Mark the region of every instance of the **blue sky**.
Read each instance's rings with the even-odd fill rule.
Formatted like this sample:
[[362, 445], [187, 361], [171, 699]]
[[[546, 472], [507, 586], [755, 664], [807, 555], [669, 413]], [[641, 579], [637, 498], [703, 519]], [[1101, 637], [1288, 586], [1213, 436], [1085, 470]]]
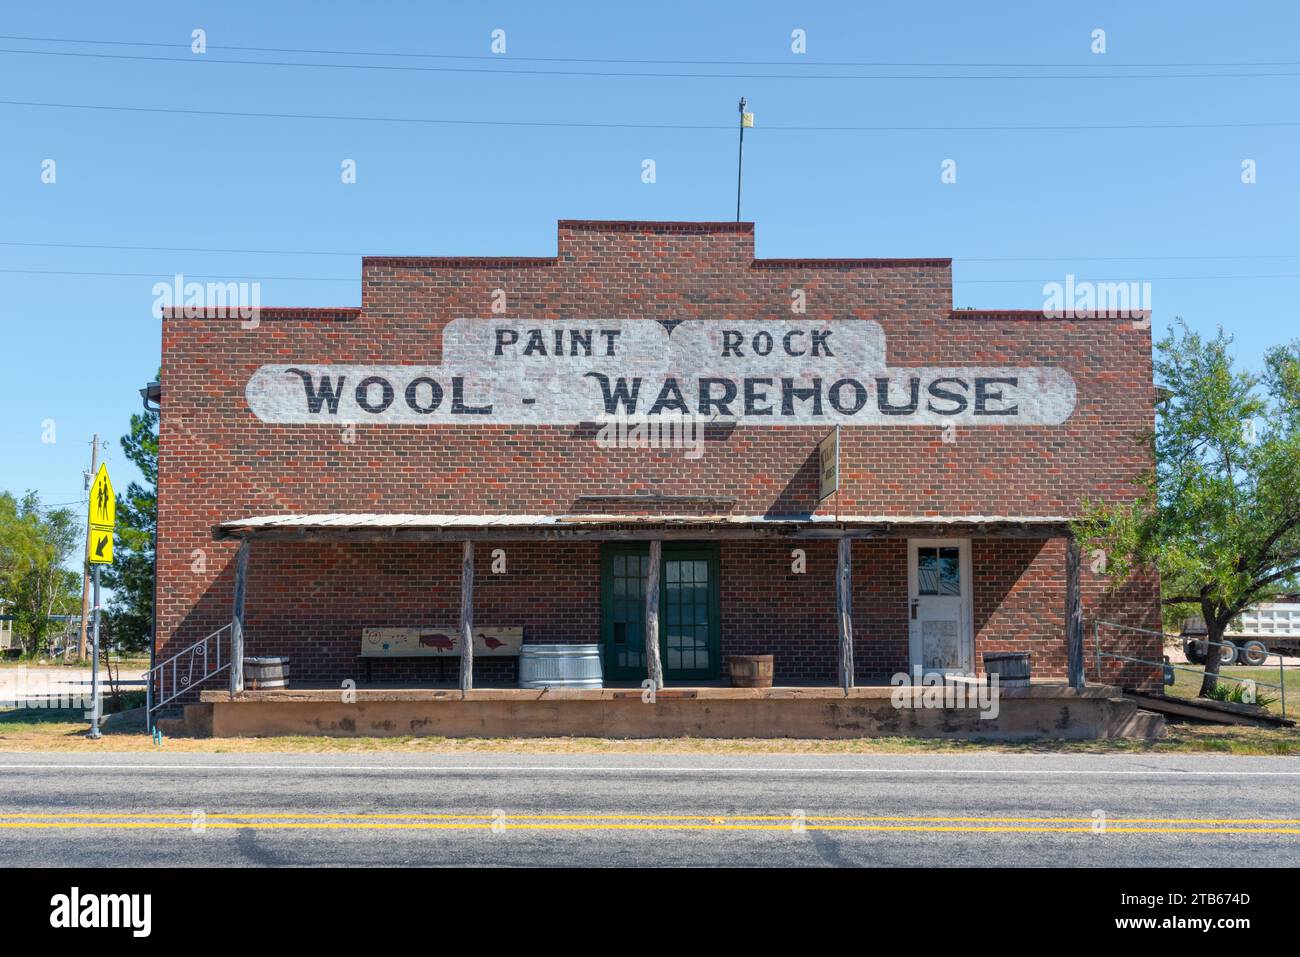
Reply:
[[[5, 392], [0, 427], [0, 490], [36, 489], [48, 504], [80, 501], [92, 432], [112, 441], [106, 456], [119, 489], [135, 475], [116, 444], [159, 362], [159, 324], [151, 315], [153, 282], [178, 272], [194, 278], [261, 278], [263, 305], [358, 305], [359, 254], [553, 254], [557, 218], [733, 219], [737, 99], [746, 95], [757, 122], [746, 138], [744, 219], [755, 221], [762, 257], [953, 256], [957, 306], [1040, 308], [1044, 281], [1150, 279], [1157, 335], [1177, 316], [1206, 331], [1220, 323], [1237, 336], [1241, 358], [1256, 364], [1266, 346], [1294, 335], [1300, 271], [1300, 126], [1223, 126], [1300, 123], [1300, 6], [1292, 3], [858, 3], [656, 3], [651, 4], [173, 3], [6, 4], [0, 40], [0, 100], [118, 108], [551, 123], [717, 126], [723, 129], [629, 129], [392, 123], [0, 105], [0, 292]], [[220, 60], [264, 60], [423, 68], [392, 70], [228, 64]], [[76, 248], [74, 244], [292, 251], [296, 254]], [[924, 131], [795, 132], [788, 126], [943, 127]], [[455, 58], [354, 56], [355, 51], [432, 54]], [[340, 183], [342, 160], [356, 160], [357, 183]], [[207, 54], [189, 52], [194, 29], [206, 30]], [[492, 30], [505, 30], [506, 55], [490, 54]], [[231, 50], [232, 46], [331, 51], [323, 54]], [[807, 53], [791, 53], [792, 30], [806, 30]], [[1241, 183], [1242, 160], [1256, 161], [1257, 183]], [[957, 183], [939, 181], [945, 159], [957, 161]], [[1094, 29], [1106, 31], [1106, 54], [1090, 52]], [[641, 182], [645, 158], [656, 161], [657, 182]], [[41, 182], [44, 160], [56, 161], [56, 183]], [[962, 130], [953, 127], [1064, 127], [1066, 129]], [[1212, 128], [1077, 129], [1215, 124]], [[502, 70], [567, 71], [589, 74], [546, 76]], [[46, 420], [56, 423], [56, 442], [42, 442]]]

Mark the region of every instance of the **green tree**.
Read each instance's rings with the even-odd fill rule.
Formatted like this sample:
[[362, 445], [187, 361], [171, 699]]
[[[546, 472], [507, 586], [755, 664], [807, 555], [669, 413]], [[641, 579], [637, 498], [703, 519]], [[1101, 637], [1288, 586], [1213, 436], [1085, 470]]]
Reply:
[[117, 499], [116, 513], [117, 521], [114, 564], [105, 567], [103, 581], [113, 592], [106, 611], [110, 630], [118, 647], [133, 649], [147, 648], [152, 638], [155, 534], [157, 509], [157, 496], [158, 412], [145, 410], [131, 416], [129, 433], [119, 440], [126, 457], [137, 467], [145, 481], [144, 486], [133, 481]]
[[[1300, 574], [1300, 340], [1268, 350], [1262, 375], [1237, 369], [1230, 351], [1231, 339], [1221, 331], [1208, 339], [1188, 329], [1181, 319], [1157, 345], [1154, 365], [1160, 393], [1155, 431], [1141, 438], [1155, 445], [1155, 471], [1142, 480], [1142, 495], [1129, 505], [1085, 506], [1085, 517], [1075, 527], [1082, 542], [1107, 554], [1107, 575], [1118, 584], [1136, 567], [1154, 565], [1162, 577], [1162, 603], [1185, 611], [1195, 609], [1206, 622], [1209, 641], [1218, 642], [1240, 611], [1293, 586]], [[1209, 647], [1200, 695], [1208, 696], [1217, 683], [1221, 662], [1215, 646]]]
[[37, 494], [29, 491], [20, 499], [5, 491], [0, 494], [0, 597], [14, 616], [14, 630], [28, 655], [41, 651], [56, 625], [52, 616], [78, 613], [80, 600], [80, 575], [65, 566], [77, 557], [83, 547], [83, 529], [73, 511], [65, 508], [42, 511]]

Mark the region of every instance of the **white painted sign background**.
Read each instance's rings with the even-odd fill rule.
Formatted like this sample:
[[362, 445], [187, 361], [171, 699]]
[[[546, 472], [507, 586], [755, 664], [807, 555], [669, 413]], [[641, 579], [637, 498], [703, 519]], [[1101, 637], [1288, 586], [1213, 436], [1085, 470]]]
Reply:
[[251, 411], [262, 421], [278, 423], [493, 424], [572, 425], [605, 421], [611, 414], [643, 415], [687, 414], [739, 425], [1060, 425], [1075, 409], [1076, 391], [1072, 376], [1056, 367], [886, 367], [884, 330], [871, 320], [765, 321], [685, 320], [671, 331], [652, 319], [529, 323], [517, 320], [457, 319], [445, 326], [442, 363], [436, 365], [278, 364], [260, 366], [244, 390]]

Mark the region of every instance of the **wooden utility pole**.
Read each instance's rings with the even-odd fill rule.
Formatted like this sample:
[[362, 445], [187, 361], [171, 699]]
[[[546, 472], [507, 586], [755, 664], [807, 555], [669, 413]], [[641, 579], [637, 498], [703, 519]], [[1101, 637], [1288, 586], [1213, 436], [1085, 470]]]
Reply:
[[656, 691], [664, 689], [664, 682], [658, 647], [660, 571], [662, 544], [659, 539], [652, 539], [649, 544], [649, 561], [646, 579], [645, 612], [645, 652], [647, 660], [648, 676]]
[[230, 651], [230, 693], [234, 695], [244, 691], [244, 637], [245, 599], [247, 583], [247, 573], [250, 545], [249, 539], [245, 538], [241, 540], [237, 556], [232, 611], [232, 621]]
[[1084, 663], [1083, 623], [1080, 582], [1080, 569], [1081, 557], [1078, 539], [1071, 532], [1067, 538], [1066, 570], [1065, 623], [1069, 684], [1072, 688], [1081, 689], [1085, 686]]
[[473, 595], [474, 573], [474, 540], [465, 540], [463, 544], [460, 620], [461, 659], [460, 666], [460, 691], [466, 693], [473, 689]]
[[[81, 608], [81, 617], [79, 630], [78, 659], [83, 661], [86, 657], [87, 643], [87, 632], [90, 604], [90, 576], [89, 572], [90, 542], [89, 528], [86, 530], [83, 566], [83, 588]], [[85, 485], [88, 490], [96, 474], [97, 468], [98, 437], [96, 433], [92, 439], [91, 462], [87, 480]]]
[[854, 685], [853, 636], [851, 578], [851, 559], [852, 539], [846, 535], [839, 539], [837, 552], [836, 585], [840, 685], [846, 694]]

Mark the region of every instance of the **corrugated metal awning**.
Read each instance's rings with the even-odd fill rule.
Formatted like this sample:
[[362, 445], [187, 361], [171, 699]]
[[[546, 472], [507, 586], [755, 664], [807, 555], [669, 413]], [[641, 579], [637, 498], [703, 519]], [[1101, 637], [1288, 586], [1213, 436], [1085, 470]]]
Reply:
[[1067, 516], [954, 515], [888, 516], [812, 514], [782, 515], [508, 514], [319, 513], [254, 516], [222, 522], [213, 528], [213, 538], [335, 538], [392, 540], [473, 537], [503, 537], [514, 533], [521, 537], [600, 537], [595, 533], [639, 530], [649, 535], [651, 529], [727, 530], [733, 534], [745, 531], [761, 534], [809, 535], [813, 537], [910, 529], [934, 529], [1037, 530], [1041, 535], [1062, 531], [1072, 519]]

